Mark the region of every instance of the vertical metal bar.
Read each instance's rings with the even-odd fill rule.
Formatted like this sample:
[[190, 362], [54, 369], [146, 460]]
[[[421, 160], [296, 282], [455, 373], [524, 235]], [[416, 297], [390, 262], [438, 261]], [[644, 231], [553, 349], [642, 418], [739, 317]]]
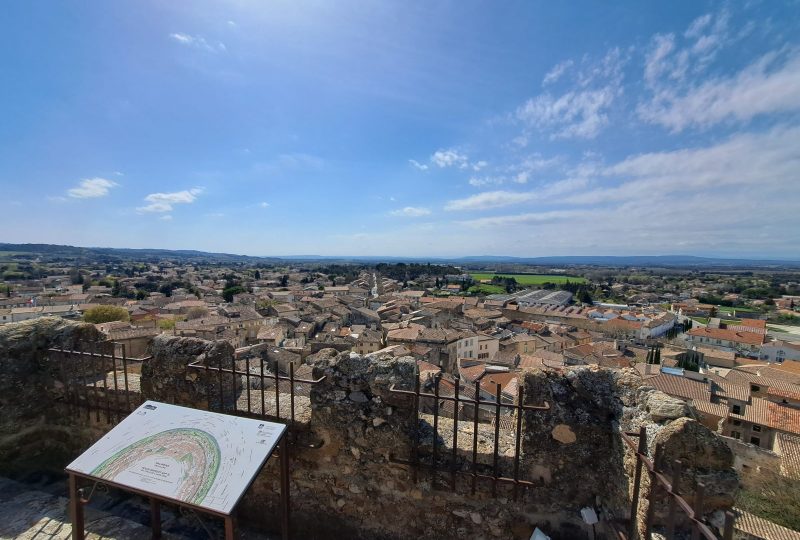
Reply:
[[237, 387], [238, 377], [236, 367], [236, 359], [235, 354], [232, 357], [232, 384], [232, 408], [235, 413], [238, 406], [238, 396]]
[[86, 411], [87, 421], [91, 421], [90, 393], [88, 380], [87, 376], [88, 364], [86, 360], [84, 352], [80, 343], [76, 344], [76, 348], [78, 363], [80, 367], [82, 387], [83, 390], [84, 404]]
[[98, 371], [97, 366], [97, 360], [95, 355], [96, 347], [96, 343], [94, 346], [90, 341], [89, 346], [89, 353], [91, 360], [92, 377], [91, 378], [93, 390], [93, 396], [96, 422], [100, 423], [100, 401], [98, 397], [97, 374]]
[[418, 366], [415, 366], [414, 373], [415, 373], [413, 406], [414, 410], [413, 415], [413, 435], [412, 458], [413, 464], [412, 471], [412, 475], [414, 483], [417, 483], [418, 479], [419, 457], [419, 410], [420, 388], [420, 378]]
[[260, 380], [261, 402], [261, 415], [265, 416], [265, 394], [264, 371], [264, 358], [260, 356]]
[[276, 411], [275, 415], [277, 419], [280, 419], [280, 413], [279, 406], [280, 396], [279, 383], [280, 381], [278, 373], [279, 367], [278, 361], [276, 359], [274, 369], [275, 393], [275, 403]]
[[642, 457], [645, 453], [647, 448], [647, 437], [646, 428], [642, 426], [639, 433], [639, 441], [636, 453], [636, 465], [633, 490], [631, 504], [631, 508], [628, 538], [636, 538], [636, 529], [638, 505], [642, 471], [643, 464]]
[[65, 358], [63, 352], [63, 344], [60, 348], [59, 359], [58, 363], [59, 365], [59, 372], [62, 380], [64, 384], [64, 399], [67, 406], [69, 416], [73, 415], [72, 406], [73, 404], [71, 398], [70, 391], [70, 387], [67, 374], [67, 371], [65, 367]]
[[472, 474], [471, 485], [471, 493], [474, 495], [476, 491], [477, 477], [477, 453], [478, 431], [478, 420], [480, 400], [480, 385], [479, 381], [475, 381], [475, 397], [473, 421], [473, 436], [472, 459], [471, 470]]
[[224, 519], [225, 540], [235, 540], [236, 536], [236, 519], [234, 515], [227, 515]]
[[251, 390], [250, 385], [251, 387], [250, 380], [250, 358], [248, 353], [245, 358], [246, 366], [246, 390], [247, 406], [247, 410], [248, 414], [251, 413]]
[[213, 410], [212, 401], [212, 386], [210, 372], [210, 363], [207, 357], [203, 362], [205, 374], [204, 382], [206, 395], [207, 404], [207, 408], [209, 411]]
[[290, 426], [294, 425], [295, 417], [295, 407], [294, 384], [294, 360], [289, 365], [289, 371], [290, 393]]
[[521, 442], [521, 436], [522, 418], [524, 398], [524, 386], [518, 386], [517, 405], [515, 409], [516, 417], [515, 451], [514, 456], [514, 465], [513, 476], [514, 480], [513, 497], [514, 501], [517, 501], [519, 484], [519, 474]]
[[433, 489], [436, 489], [437, 476], [438, 446], [438, 428], [439, 406], [439, 387], [441, 378], [438, 372], [434, 378], [434, 390], [433, 427], [433, 439], [432, 470], [432, 485]]
[[121, 418], [119, 402], [119, 390], [117, 377], [116, 358], [116, 346], [112, 341], [111, 352], [111, 358], [112, 370], [114, 386], [114, 404], [115, 418], [118, 422]]
[[493, 462], [493, 481], [492, 490], [493, 496], [496, 496], [497, 490], [497, 479], [499, 476], [499, 440], [500, 418], [501, 384], [496, 383], [495, 401], [496, 399], [495, 408], [495, 422], [494, 439]]
[[72, 540], [84, 540], [85, 537], [84, 522], [83, 504], [81, 491], [78, 489], [77, 478], [74, 474], [69, 474], [70, 511], [70, 519], [72, 527]]
[[218, 382], [219, 390], [219, 403], [220, 411], [224, 412], [225, 408], [224, 407], [223, 377], [223, 370], [222, 355], [219, 358]]
[[[696, 487], [693, 506], [694, 514], [694, 519], [698, 521], [702, 521], [704, 492], [705, 488], [704, 484], [698, 483]], [[692, 527], [691, 540], [699, 540], [700, 536], [700, 530], [694, 523]]]
[[667, 540], [674, 540], [675, 534], [675, 527], [677, 503], [675, 497], [679, 495], [679, 484], [682, 468], [682, 463], [679, 459], [674, 461], [671, 480], [671, 486], [672, 496], [669, 497], [668, 506], [667, 528], [666, 526], [665, 536]]
[[132, 412], [132, 409], [130, 401], [130, 391], [128, 377], [128, 366], [125, 346], [123, 343], [122, 348], [122, 361], [124, 385], [126, 406], [126, 412], [128, 413]]
[[723, 536], [723, 540], [732, 540], [734, 527], [735, 517], [732, 511], [725, 511], [725, 518]]
[[454, 379], [455, 385], [454, 396], [453, 433], [451, 467], [451, 491], [455, 492], [457, 459], [458, 439], [458, 427], [459, 405], [460, 375], [455, 375]]
[[161, 514], [160, 501], [154, 498], [150, 498], [151, 522], [151, 537], [154, 539], [161, 539]]
[[281, 518], [282, 540], [289, 540], [290, 534], [290, 481], [289, 450], [287, 438], [288, 430], [282, 435], [279, 448], [281, 472], [281, 500], [282, 514]]
[[[645, 522], [645, 539], [651, 539], [651, 528], [655, 510], [657, 489], [659, 483], [654, 472], [651, 472], [648, 468], [648, 474], [650, 482], [650, 491], [648, 499], [648, 505]], [[654, 471], [659, 471], [663, 454], [663, 444], [658, 444], [655, 449], [653, 464]]]
[[105, 353], [102, 349], [102, 344], [97, 344], [100, 351], [101, 374], [103, 378], [103, 389], [105, 397], [106, 407], [106, 423], [109, 424], [111, 423], [111, 405], [110, 396], [108, 391], [108, 387], [106, 361], [106, 357]]

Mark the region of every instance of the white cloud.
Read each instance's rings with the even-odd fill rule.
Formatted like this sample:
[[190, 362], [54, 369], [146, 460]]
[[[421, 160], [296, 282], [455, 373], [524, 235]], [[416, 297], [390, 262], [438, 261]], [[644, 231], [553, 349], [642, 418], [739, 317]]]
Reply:
[[173, 220], [173, 216], [169, 214], [166, 214], [161, 216], [157, 219], [164, 221], [171, 221]]
[[193, 189], [167, 193], [153, 193], [148, 195], [143, 199], [150, 204], [141, 207], [137, 207], [137, 211], [141, 212], [156, 213], [162, 213], [169, 212], [173, 210], [174, 205], [179, 204], [189, 204], [194, 202], [198, 196], [203, 192], [203, 188], [191, 188]]
[[481, 160], [479, 161], [471, 164], [472, 169], [475, 171], [479, 171], [484, 168], [488, 165], [488, 161]]
[[497, 191], [485, 192], [461, 199], [452, 200], [447, 202], [444, 209], [448, 211], [460, 211], [467, 210], [474, 211], [502, 207], [525, 202], [535, 199], [537, 194], [530, 192], [514, 192], [502, 191]]
[[569, 138], [593, 138], [609, 123], [608, 112], [615, 99], [622, 93], [622, 70], [627, 61], [627, 56], [618, 48], [613, 48], [599, 61], [586, 60], [575, 76], [575, 84], [572, 89], [560, 95], [554, 95], [548, 92], [541, 94], [530, 99], [517, 109], [514, 116], [528, 127], [551, 132], [550, 139]]
[[118, 186], [116, 182], [102, 178], [93, 178], [89, 179], [85, 179], [80, 181], [77, 187], [69, 189], [67, 193], [69, 197], [76, 198], [95, 198], [107, 196], [111, 188]]
[[475, 187], [479, 187], [489, 185], [499, 185], [505, 183], [505, 178], [501, 176], [488, 176], [486, 177], [471, 177], [468, 182], [471, 186]]
[[800, 127], [778, 127], [764, 133], [736, 135], [722, 142], [702, 148], [690, 148], [666, 152], [649, 153], [630, 157], [604, 169], [600, 175], [608, 179], [618, 179], [620, 183], [568, 196], [565, 201], [576, 204], [595, 204], [613, 201], [639, 201], [644, 205], [650, 205], [650, 201], [663, 201], [666, 195], [710, 191], [708, 197], [724, 200], [745, 188], [766, 188], [770, 186], [783, 189], [788, 199], [798, 196], [800, 185], [800, 146]]
[[545, 76], [542, 82], [542, 86], [557, 82], [566, 71], [573, 66], [574, 63], [573, 60], [567, 60], [559, 63], [554, 66]]
[[461, 224], [476, 228], [481, 228], [500, 227], [512, 225], [531, 225], [560, 220], [569, 219], [586, 213], [572, 210], [567, 210], [563, 211], [553, 211], [534, 213], [527, 213], [515, 215], [497, 216], [482, 218], [460, 222]]
[[261, 208], [267, 208], [271, 205], [267, 202], [260, 202], [258, 206]]
[[418, 207], [413, 207], [409, 206], [401, 209], [396, 210], [389, 212], [392, 216], [415, 217], [419, 217], [429, 215], [432, 213], [428, 208]]
[[431, 162], [441, 168], [445, 168], [453, 166], [461, 168], [466, 168], [468, 165], [468, 156], [459, 152], [454, 149], [440, 149], [433, 154], [430, 159]]
[[227, 50], [225, 44], [221, 42], [209, 42], [204, 37], [197, 35], [193, 35], [185, 33], [170, 33], [169, 37], [180, 44], [205, 50], [211, 52], [223, 52]]
[[409, 159], [409, 163], [414, 167], [419, 170], [426, 170], [430, 167], [426, 164], [420, 163], [417, 161], [413, 159]]
[[674, 132], [679, 132], [690, 127], [706, 128], [724, 122], [746, 122], [760, 115], [800, 111], [800, 54], [796, 49], [784, 54], [773, 52], [763, 56], [732, 77], [711, 79], [681, 92], [675, 88], [664, 88], [659, 90], [651, 101], [639, 105], [637, 111], [643, 120], [664, 126]]

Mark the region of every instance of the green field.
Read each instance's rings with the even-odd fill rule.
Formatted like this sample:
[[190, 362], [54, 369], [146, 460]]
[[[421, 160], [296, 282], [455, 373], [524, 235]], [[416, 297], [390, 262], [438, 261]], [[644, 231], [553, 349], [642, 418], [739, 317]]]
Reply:
[[469, 288], [468, 292], [472, 293], [489, 295], [490, 294], [502, 294], [506, 293], [506, 289], [500, 286], [488, 284], [477, 284], [479, 285], [474, 285]]
[[495, 276], [506, 278], [514, 278], [519, 284], [524, 286], [533, 285], [541, 285], [545, 283], [562, 284], [568, 281], [571, 283], [586, 283], [586, 279], [577, 276], [555, 275], [531, 274], [505, 274], [483, 273], [472, 273], [471, 276], [475, 281], [490, 280]]

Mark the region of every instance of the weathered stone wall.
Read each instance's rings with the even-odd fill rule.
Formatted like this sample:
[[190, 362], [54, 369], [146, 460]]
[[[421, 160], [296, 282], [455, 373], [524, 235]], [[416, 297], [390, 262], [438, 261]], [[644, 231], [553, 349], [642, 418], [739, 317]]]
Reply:
[[[411, 397], [390, 392], [390, 388], [413, 389], [415, 364], [413, 358], [375, 359], [325, 349], [306, 359], [317, 377], [326, 379], [311, 389], [310, 415], [293, 433], [291, 488], [294, 531], [299, 538], [485, 538], [529, 538], [534, 527], [541, 526], [554, 539], [586, 538], [588, 532], [578, 513], [586, 504], [600, 510], [604, 519], [626, 517], [633, 466], [632, 453], [621, 443], [620, 430], [636, 430], [643, 425], [675, 455], [682, 458], [712, 485], [728, 486], [730, 464], [724, 459], [687, 450], [687, 433], [706, 442], [715, 436], [702, 426], [683, 417], [688, 411], [684, 403], [641, 385], [633, 370], [612, 371], [594, 367], [573, 367], [561, 373], [534, 371], [524, 372], [525, 403], [550, 406], [547, 411], [528, 411], [523, 415], [520, 478], [537, 484], [515, 503], [510, 485], [499, 485], [495, 496], [489, 481], [479, 479], [475, 495], [471, 495], [471, 477], [458, 475], [453, 485], [449, 473], [441, 472], [435, 486], [430, 471], [420, 469], [416, 483], [409, 467], [396, 463], [395, 458], [409, 459], [415, 429]], [[29, 429], [29, 444], [72, 422], [73, 439], [61, 445], [59, 459], [47, 461], [47, 467], [60, 468], [97, 437], [102, 426], [89, 426], [85, 417], [56, 420], [42, 412], [52, 404], [53, 368], [45, 352], [50, 345], [94, 337], [84, 325], [33, 322], [33, 328], [19, 328], [0, 335], [0, 356], [4, 387], [21, 386], [28, 401], [44, 394], [44, 399], [25, 408], [20, 401], [3, 402], [14, 411], [3, 433]], [[193, 407], [219, 409], [218, 395], [221, 386], [225, 409], [244, 393], [242, 381], [226, 373], [221, 382], [215, 373], [186, 367], [191, 362], [228, 369], [234, 364], [234, 351], [227, 343], [161, 335], [151, 342], [151, 356], [141, 369], [141, 397]], [[241, 519], [278, 531], [278, 468], [271, 459], [240, 505]], [[478, 460], [480, 473], [491, 472], [494, 429], [485, 424], [479, 428]], [[471, 466], [472, 422], [458, 424], [457, 466], [466, 471]], [[514, 436], [503, 431], [497, 464], [503, 477], [513, 476]], [[443, 471], [449, 462], [454, 428], [452, 420], [441, 418], [437, 442]], [[430, 463], [434, 437], [431, 418], [424, 417], [418, 429], [422, 460]]]
[[93, 325], [67, 322], [60, 318], [41, 318], [0, 326], [0, 474], [18, 475], [44, 467], [59, 466], [80, 448], [80, 430], [76, 430], [54, 398], [61, 392], [60, 373], [62, 368], [70, 368], [52, 361], [47, 349], [52, 347], [75, 348], [80, 346], [87, 347], [103, 339]]

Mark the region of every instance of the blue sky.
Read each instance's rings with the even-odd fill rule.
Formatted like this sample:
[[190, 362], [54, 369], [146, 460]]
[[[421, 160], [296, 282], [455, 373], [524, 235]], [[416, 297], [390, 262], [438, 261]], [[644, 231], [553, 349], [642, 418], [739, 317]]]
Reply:
[[0, 102], [0, 182], [5, 226], [0, 241], [65, 243], [74, 245], [195, 249], [257, 255], [486, 255], [689, 254], [800, 259], [800, 2], [774, 2], [360, 2], [233, 1], [225, 2], [48, 2], [34, 0], [5, 3], [0, 35], [3, 98]]

